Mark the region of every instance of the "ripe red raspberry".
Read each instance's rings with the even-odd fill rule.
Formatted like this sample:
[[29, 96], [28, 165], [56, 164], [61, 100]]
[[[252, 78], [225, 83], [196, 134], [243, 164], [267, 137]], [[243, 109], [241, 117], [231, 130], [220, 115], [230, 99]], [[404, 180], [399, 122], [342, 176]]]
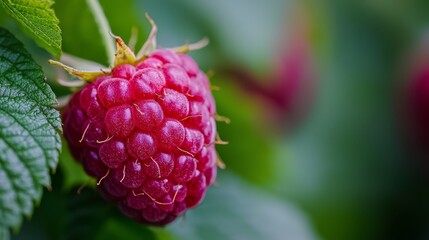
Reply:
[[[164, 225], [170, 222], [190, 208], [197, 206], [202, 200], [208, 187], [213, 183], [216, 177], [216, 153], [214, 145], [216, 133], [215, 114], [215, 106], [208, 79], [192, 58], [185, 54], [166, 49], [156, 50], [140, 60], [134, 60], [133, 55], [125, 63], [117, 64], [110, 73], [102, 74], [74, 95], [63, 114], [64, 134], [73, 155], [83, 166], [86, 172], [97, 179], [98, 188], [105, 198], [116, 203], [124, 214], [140, 222], [156, 225]], [[82, 72], [71, 72], [79, 77]]]
[[186, 210], [199, 204], [203, 198], [207, 187], [212, 184], [216, 176], [216, 155], [214, 146], [216, 127], [214, 119], [215, 106], [209, 87], [209, 80], [188, 55], [176, 53], [170, 50], [158, 50], [136, 66], [125, 64], [119, 65], [112, 70], [111, 75], [104, 75], [75, 94], [63, 115], [64, 135], [70, 146], [72, 153], [83, 165], [88, 174], [97, 178], [101, 192], [108, 199], [117, 202], [123, 213], [139, 221], [159, 225], [169, 223]]

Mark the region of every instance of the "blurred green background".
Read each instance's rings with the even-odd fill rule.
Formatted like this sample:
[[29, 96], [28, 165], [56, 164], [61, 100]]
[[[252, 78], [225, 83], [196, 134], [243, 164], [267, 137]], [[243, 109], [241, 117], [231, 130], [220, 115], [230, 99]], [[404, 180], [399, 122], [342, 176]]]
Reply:
[[[193, 0], [131, 1], [100, 0], [111, 25], [113, 33], [129, 40], [132, 26], [139, 29], [138, 47], [144, 42], [150, 27], [143, 14], [147, 11], [159, 27], [158, 43], [162, 47], [171, 47], [197, 41], [204, 37], [210, 38], [210, 46], [191, 53], [203, 70], [212, 72], [211, 83], [221, 89], [214, 92], [218, 113], [231, 119], [231, 124], [217, 123], [220, 136], [231, 144], [216, 147], [227, 168], [219, 172], [218, 185], [210, 189], [203, 204], [165, 229], [143, 227], [120, 215], [115, 208], [99, 199], [90, 184], [79, 195], [75, 190], [88, 180], [78, 165], [74, 163], [65, 146], [58, 170], [53, 177], [53, 190], [45, 194], [32, 219], [26, 222], [14, 239], [297, 239], [429, 239], [429, 174], [427, 160], [407, 133], [405, 108], [409, 107], [404, 97], [411, 81], [407, 78], [425, 35], [429, 33], [429, 0], [396, 1], [378, 0], [329, 0], [323, 1], [259, 0]], [[54, 6], [62, 31], [64, 52], [105, 64], [107, 60], [96, 26], [84, 0], [57, 0]], [[55, 84], [53, 67], [47, 65], [48, 55], [20, 33], [12, 21], [2, 20], [4, 25], [24, 41], [38, 62], [43, 65], [56, 93], [61, 96], [69, 92]]]

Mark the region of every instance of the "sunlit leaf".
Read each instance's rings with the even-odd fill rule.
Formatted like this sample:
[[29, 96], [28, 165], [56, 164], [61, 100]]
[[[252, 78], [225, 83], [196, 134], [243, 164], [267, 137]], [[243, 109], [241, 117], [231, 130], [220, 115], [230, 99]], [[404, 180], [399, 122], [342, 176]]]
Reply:
[[50, 8], [54, 2], [53, 0], [1, 0], [0, 3], [9, 15], [13, 17], [36, 42], [56, 57], [59, 58], [61, 54], [61, 31], [58, 25], [59, 21], [56, 17], [54, 11]]

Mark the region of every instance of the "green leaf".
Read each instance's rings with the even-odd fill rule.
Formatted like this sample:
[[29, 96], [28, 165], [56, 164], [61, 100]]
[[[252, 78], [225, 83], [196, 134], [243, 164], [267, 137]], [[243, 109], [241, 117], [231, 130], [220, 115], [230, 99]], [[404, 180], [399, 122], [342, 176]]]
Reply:
[[59, 133], [61, 126], [58, 112], [51, 107], [57, 102], [54, 94], [44, 80], [42, 69], [36, 64], [20, 42], [6, 30], [0, 28], [0, 183], [0, 227], [19, 227], [22, 221], [22, 215], [31, 216], [35, 201], [39, 201], [42, 195], [42, 186], [50, 186], [49, 168], [56, 168], [61, 145]]
[[231, 169], [254, 183], [263, 185], [268, 184], [275, 178], [274, 148], [274, 136], [270, 135], [268, 129], [262, 125], [261, 113], [260, 109], [254, 108], [258, 103], [254, 100], [249, 99], [249, 96], [244, 94], [242, 90], [235, 85], [228, 79], [215, 78], [210, 81], [214, 85], [219, 86], [220, 90], [214, 92], [218, 113], [231, 119], [231, 123], [227, 124], [220, 122], [216, 123], [221, 139], [230, 143], [225, 146], [218, 145], [216, 148], [219, 153], [221, 159], [225, 162], [227, 169]]
[[67, 214], [66, 207], [66, 203], [69, 199], [67, 194], [61, 190], [63, 182], [63, 175], [61, 169], [58, 169], [54, 175], [52, 175], [52, 186], [50, 190], [44, 188], [43, 199], [38, 207], [35, 209], [31, 219], [26, 219], [22, 225], [19, 232], [11, 235], [11, 240], [25, 240], [29, 239], [34, 240], [63, 239]]
[[122, 215], [115, 218], [108, 219], [100, 230], [97, 235], [96, 240], [115, 240], [119, 239], [138, 240], [154, 240], [158, 239], [152, 231], [146, 226], [136, 222]]
[[68, 191], [74, 187], [89, 186], [95, 186], [96, 180], [86, 174], [83, 168], [82, 164], [78, 163], [72, 156], [68, 147], [65, 140], [62, 141], [63, 145], [62, 150], [60, 157], [59, 165], [64, 175], [64, 179], [63, 190]]
[[10, 239], [9, 230], [7, 227], [1, 226], [0, 227], [0, 239], [6, 240]]
[[[153, 240], [157, 239], [152, 231], [145, 226], [136, 222], [120, 213], [114, 205], [108, 203], [100, 197], [98, 192], [94, 189], [89, 187], [82, 190], [79, 194], [75, 191], [71, 191], [68, 197], [67, 212], [67, 217], [68, 221], [66, 225], [65, 234], [64, 233], [65, 239], [89, 239], [112, 240], [118, 239], [137, 240]], [[81, 223], [85, 221], [85, 225]]]
[[[99, 197], [98, 193], [91, 188], [85, 188], [79, 195], [76, 190], [72, 190], [68, 195], [69, 200], [67, 202], [67, 221], [64, 235], [66, 239], [94, 239], [102, 227], [113, 211], [113, 205], [108, 204]], [[85, 221], [88, 224], [80, 224]]]
[[[107, 65], [108, 63], [107, 58], [100, 34], [93, 15], [90, 11], [85, 0], [57, 0], [54, 6], [55, 11], [60, 21], [60, 25], [63, 35], [63, 48], [64, 52], [69, 53], [82, 58], [92, 60]], [[139, 14], [145, 15], [143, 11], [139, 12], [133, 5], [131, 0], [105, 0], [100, 2], [111, 27], [112, 33], [121, 37], [127, 42], [130, 37], [132, 28], [136, 27], [138, 31], [137, 49], [139, 49], [147, 37], [148, 30], [151, 28], [147, 22], [147, 28], [142, 28], [139, 23], [136, 17]]]
[[41, 46], [56, 57], [59, 58], [61, 54], [61, 31], [58, 25], [59, 21], [56, 17], [54, 11], [50, 8], [54, 2], [53, 0], [0, 0], [0, 3], [9, 15], [19, 22], [25, 31]]
[[234, 239], [259, 240], [261, 239], [280, 240], [288, 239], [299, 240], [306, 240], [317, 239], [311, 228], [307, 220], [299, 210], [291, 205], [280, 201], [264, 193], [230, 174], [221, 172], [218, 181], [220, 186], [209, 189], [204, 201], [199, 207], [186, 213], [185, 219], [179, 219], [165, 229], [172, 232], [176, 239], [190, 240], [205, 239], [203, 240]]

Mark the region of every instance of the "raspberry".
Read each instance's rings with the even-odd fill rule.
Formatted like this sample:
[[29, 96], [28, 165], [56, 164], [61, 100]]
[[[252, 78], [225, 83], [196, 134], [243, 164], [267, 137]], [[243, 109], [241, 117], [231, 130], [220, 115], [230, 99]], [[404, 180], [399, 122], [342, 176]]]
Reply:
[[142, 223], [157, 225], [164, 225], [174, 220], [188, 209], [197, 206], [203, 199], [207, 188], [213, 183], [216, 176], [216, 154], [214, 145], [216, 129], [214, 118], [215, 112], [215, 104], [209, 86], [208, 79], [191, 57], [185, 54], [166, 49], [160, 49], [147, 56], [141, 61], [132, 61], [116, 65], [111, 72], [100, 75], [74, 95], [63, 114], [64, 134], [73, 155], [83, 165], [86, 172], [97, 179], [98, 188], [106, 199], [115, 202], [124, 214]]

